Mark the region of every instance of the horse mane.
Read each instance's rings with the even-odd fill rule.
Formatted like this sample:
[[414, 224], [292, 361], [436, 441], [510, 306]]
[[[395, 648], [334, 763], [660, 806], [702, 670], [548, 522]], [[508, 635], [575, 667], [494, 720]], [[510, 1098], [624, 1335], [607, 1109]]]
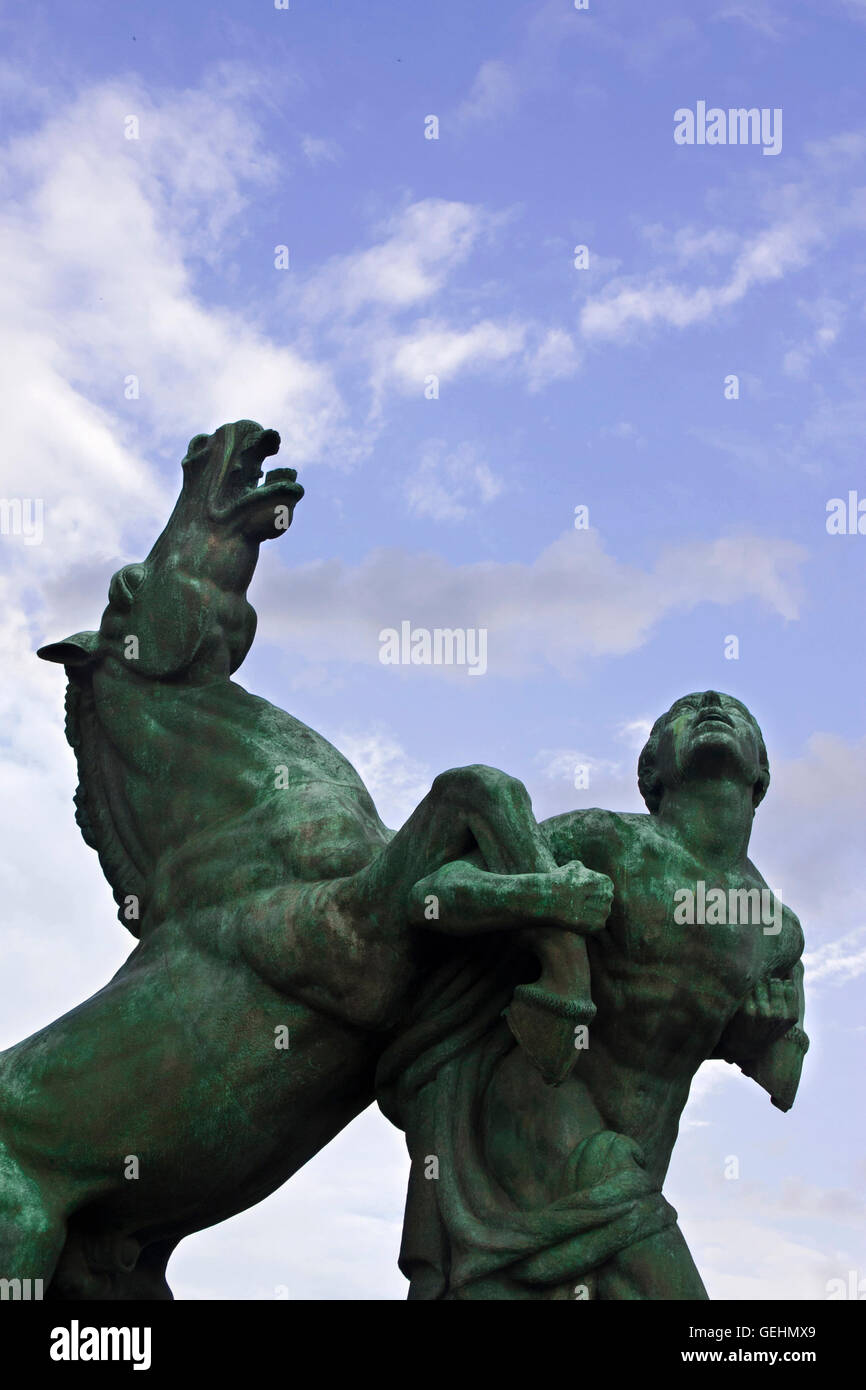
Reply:
[[[112, 807], [121, 804], [119, 797], [110, 795], [111, 779], [107, 761], [100, 753], [105, 739], [96, 711], [90, 671], [77, 672], [67, 668], [68, 680], [65, 701], [65, 731], [67, 740], [75, 753], [79, 778], [78, 786], [74, 796], [75, 818], [86, 844], [95, 850], [118, 907], [118, 918], [135, 937], [139, 936], [142, 915], [144, 911], [147, 874], [135, 861], [145, 859], [131, 827], [118, 826]], [[131, 894], [138, 898], [138, 917], [130, 919], [123, 911]], [[134, 842], [131, 853], [128, 841]]]

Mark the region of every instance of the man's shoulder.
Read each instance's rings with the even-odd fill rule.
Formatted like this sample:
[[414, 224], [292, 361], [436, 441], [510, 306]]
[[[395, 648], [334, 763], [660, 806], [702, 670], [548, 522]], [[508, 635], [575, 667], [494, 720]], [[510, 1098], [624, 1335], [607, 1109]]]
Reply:
[[651, 817], [647, 814], [610, 811], [604, 808], [594, 807], [573, 811], [547, 820], [541, 825], [560, 863], [570, 857], [582, 859], [589, 857], [593, 851], [614, 851], [646, 835]]

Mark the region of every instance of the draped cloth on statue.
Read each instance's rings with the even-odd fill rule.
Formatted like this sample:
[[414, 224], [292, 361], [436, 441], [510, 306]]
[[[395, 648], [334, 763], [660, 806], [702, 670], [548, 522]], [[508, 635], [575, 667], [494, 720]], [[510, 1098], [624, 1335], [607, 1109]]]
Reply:
[[677, 1215], [642, 1169], [638, 1145], [623, 1135], [600, 1130], [578, 1143], [564, 1161], [564, 1171], [555, 1177], [556, 1201], [528, 1210], [516, 1204], [498, 1183], [487, 1158], [484, 1101], [492, 1077], [515, 1043], [502, 1015], [521, 976], [516, 955], [503, 950], [500, 946], [443, 966], [431, 976], [409, 1024], [387, 1048], [377, 1069], [376, 1092], [382, 1113], [405, 1132], [412, 1164], [399, 1265], [410, 1282], [410, 1299], [575, 1298], [575, 1285], [592, 1289], [592, 1272], [620, 1251], [674, 1223]]

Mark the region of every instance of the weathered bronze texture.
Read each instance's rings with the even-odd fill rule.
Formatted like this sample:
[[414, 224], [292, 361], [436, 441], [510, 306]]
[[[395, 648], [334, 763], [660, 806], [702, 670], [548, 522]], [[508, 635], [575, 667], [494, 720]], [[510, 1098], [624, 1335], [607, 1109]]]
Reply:
[[51, 1298], [171, 1298], [164, 1268], [181, 1238], [247, 1208], [275, 1190], [373, 1099], [405, 1130], [413, 1164], [401, 1261], [414, 1298], [688, 1298], [706, 1295], [661, 1189], [691, 1079], [708, 1056], [739, 1063], [785, 1109], [792, 1103], [803, 1055], [801, 928], [786, 908], [774, 933], [761, 923], [681, 925], [677, 903], [683, 892], [766, 888], [746, 855], [753, 812], [769, 778], [760, 730], [740, 702], [711, 692], [679, 700], [655, 728], [640, 765], [648, 816], [582, 810], [538, 825], [523, 784], [495, 769], [475, 765], [443, 773], [400, 831], [386, 829], [358, 773], [324, 737], [231, 680], [252, 644], [257, 618], [246, 597], [262, 541], [282, 535], [303, 492], [290, 468], [261, 472], [280, 436], [245, 420], [193, 438], [183, 462], [184, 484], [170, 521], [145, 560], [115, 573], [100, 626], [39, 650], [67, 671], [67, 734], [78, 759], [77, 821], [114, 891], [120, 919], [139, 940], [123, 968], [92, 999], [0, 1056], [0, 1278], [42, 1279]]

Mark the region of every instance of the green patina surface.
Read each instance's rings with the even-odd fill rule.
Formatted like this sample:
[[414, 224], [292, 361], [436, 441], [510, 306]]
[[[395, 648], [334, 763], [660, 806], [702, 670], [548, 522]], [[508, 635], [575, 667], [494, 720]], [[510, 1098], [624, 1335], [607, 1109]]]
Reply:
[[114, 890], [120, 919], [139, 940], [123, 968], [92, 999], [0, 1056], [0, 1278], [42, 1278], [51, 1298], [167, 1298], [166, 1262], [180, 1238], [250, 1206], [278, 1187], [373, 1099], [405, 1132], [413, 1161], [401, 1259], [414, 1298], [703, 1298], [703, 1286], [661, 1190], [693, 1072], [710, 1056], [738, 1063], [784, 1110], [792, 1104], [804, 1053], [801, 928], [787, 908], [764, 922], [682, 923], [681, 895], [766, 887], [747, 855], [752, 816], [769, 778], [760, 730], [741, 703], [709, 691], [680, 700], [655, 728], [639, 768], [648, 816], [584, 810], [538, 825], [524, 786], [501, 771], [479, 765], [444, 772], [400, 831], [387, 830], [354, 767], [318, 733], [231, 680], [255, 637], [255, 613], [245, 598], [262, 542], [285, 533], [302, 492], [292, 469], [261, 470], [280, 445], [276, 432], [244, 420], [191, 440], [176, 510], [146, 559], [115, 574], [100, 627], [39, 650], [67, 671], [67, 733], [78, 760], [77, 820]]

